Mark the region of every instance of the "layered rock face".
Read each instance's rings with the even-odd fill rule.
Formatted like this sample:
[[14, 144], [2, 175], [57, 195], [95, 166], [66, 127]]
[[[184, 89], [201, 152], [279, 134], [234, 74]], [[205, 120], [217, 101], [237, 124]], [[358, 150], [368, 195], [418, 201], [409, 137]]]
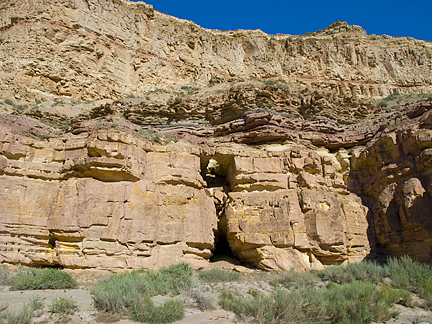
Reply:
[[0, 192], [2, 197], [1, 250], [2, 261], [32, 265], [45, 264], [58, 264], [65, 267], [117, 269], [161, 266], [172, 262], [189, 261], [199, 267], [199, 261], [210, 257], [214, 242], [213, 231], [216, 227], [215, 208], [212, 198], [203, 189], [204, 184], [199, 172], [200, 162], [198, 157], [178, 146], [153, 152], [146, 152], [145, 141], [127, 135], [114, 132], [106, 132], [91, 136], [84, 136], [46, 142], [34, 141], [10, 134], [1, 134], [2, 143]]
[[390, 255], [410, 255], [422, 261], [432, 262], [431, 180], [432, 118], [432, 43], [405, 38], [369, 35], [359, 27], [337, 22], [323, 30], [301, 36], [267, 35], [259, 31], [226, 32], [207, 30], [195, 24], [156, 12], [150, 5], [118, 0], [21, 0], [0, 2], [0, 113], [0, 130], [0, 262], [120, 271], [124, 269], [157, 267], [185, 260], [197, 268], [206, 267], [213, 256], [220, 253], [231, 254], [245, 264], [268, 270], [310, 269]]
[[139, 94], [158, 88], [164, 89], [186, 85], [204, 86], [224, 81], [269, 78], [349, 97], [375, 98], [387, 95], [397, 90], [402, 93], [411, 92], [430, 92], [432, 88], [432, 77], [430, 71], [432, 64], [431, 43], [405, 38], [369, 35], [360, 27], [338, 22], [324, 30], [302, 36], [268, 35], [260, 31], [244, 31], [224, 32], [204, 29], [191, 22], [174, 18], [156, 11], [150, 5], [118, 0], [20, 0], [16, 1], [3, 1], [0, 5], [0, 47], [1, 77], [0, 97], [30, 100], [42, 98], [48, 100], [60, 96], [78, 101], [106, 98], [116, 99], [132, 93]]
[[0, 178], [2, 206], [2, 242], [1, 251], [2, 261], [32, 265], [55, 264], [72, 268], [90, 268], [117, 269], [159, 266], [178, 261], [187, 261], [197, 267], [204, 267], [215, 248], [215, 239], [226, 236], [232, 251], [241, 260], [265, 269], [282, 270], [309, 268], [319, 268], [323, 265], [363, 259], [369, 252], [366, 216], [367, 209], [361, 204], [358, 197], [346, 191], [343, 175], [346, 157], [322, 151], [322, 156], [312, 150], [302, 147], [282, 146], [270, 147], [264, 150], [223, 145], [212, 148], [172, 143], [167, 146], [153, 146], [139, 136], [112, 130], [100, 131], [95, 133], [41, 141], [12, 134], [1, 134]]
[[431, 228], [432, 223], [431, 212], [432, 208], [431, 191], [431, 153], [432, 141], [431, 104], [424, 104], [410, 111], [408, 115], [401, 118], [397, 118], [394, 122], [405, 126], [396, 133], [383, 134], [379, 139], [371, 143], [363, 150], [355, 154], [352, 165], [352, 170], [348, 181], [349, 189], [365, 197], [364, 203], [370, 207], [370, 216], [371, 228], [374, 232], [372, 236], [377, 252], [397, 256], [407, 254], [422, 261], [432, 262], [432, 254]]

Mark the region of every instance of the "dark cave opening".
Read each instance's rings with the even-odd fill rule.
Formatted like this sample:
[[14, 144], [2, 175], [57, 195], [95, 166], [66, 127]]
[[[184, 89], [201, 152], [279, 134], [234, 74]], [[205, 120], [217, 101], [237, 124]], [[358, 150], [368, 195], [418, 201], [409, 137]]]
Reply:
[[53, 248], [55, 248], [57, 239], [53, 236], [50, 236], [49, 239], [48, 244]]
[[210, 259], [210, 262], [225, 261], [227, 261], [231, 263], [240, 264], [239, 260], [236, 258], [229, 245], [226, 235], [222, 234], [215, 236], [215, 249], [213, 253], [213, 255]]

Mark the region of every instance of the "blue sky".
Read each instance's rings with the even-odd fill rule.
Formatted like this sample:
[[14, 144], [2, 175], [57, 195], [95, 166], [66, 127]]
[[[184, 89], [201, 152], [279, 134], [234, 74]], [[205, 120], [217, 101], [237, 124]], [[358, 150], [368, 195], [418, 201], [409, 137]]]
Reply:
[[432, 0], [426, 1], [402, 1], [396, 0], [330, 1], [301, 0], [295, 1], [279, 1], [269, 0], [265, 1], [223, 0], [216, 1], [160, 0], [147, 0], [146, 3], [154, 5], [154, 9], [179, 18], [191, 20], [205, 28], [225, 30], [246, 29], [260, 29], [269, 34], [279, 33], [296, 35], [315, 31], [326, 27], [337, 20], [346, 21], [350, 24], [360, 25], [370, 34], [385, 34], [393, 36], [409, 36], [414, 38], [432, 41]]

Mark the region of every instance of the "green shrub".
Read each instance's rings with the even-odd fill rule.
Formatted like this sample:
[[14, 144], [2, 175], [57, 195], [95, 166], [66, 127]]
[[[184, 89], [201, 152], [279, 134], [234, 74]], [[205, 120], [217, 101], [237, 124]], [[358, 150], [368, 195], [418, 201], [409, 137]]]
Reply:
[[282, 89], [287, 90], [289, 90], [289, 86], [285, 84], [279, 83], [278, 82], [277, 86]]
[[389, 258], [387, 262], [388, 271], [393, 284], [394, 285], [399, 288], [403, 288], [421, 295], [427, 292], [428, 286], [432, 286], [427, 284], [431, 277], [432, 279], [432, 267], [428, 264], [422, 263], [414, 260], [408, 256], [403, 256], [399, 258]]
[[400, 122], [401, 121], [394, 120], [396, 121], [392, 121], [387, 124], [386, 127], [388, 130], [392, 131], [399, 127], [401, 125]]
[[59, 297], [53, 299], [50, 306], [49, 305], [49, 310], [53, 313], [59, 314], [61, 316], [72, 315], [77, 311], [78, 307], [76, 301], [75, 301], [70, 298]]
[[226, 310], [230, 311], [234, 313], [242, 319], [244, 319], [249, 316], [251, 316], [259, 322], [264, 324], [269, 323], [275, 318], [274, 305], [274, 301], [272, 297], [266, 296], [260, 293], [254, 294], [254, 297], [245, 297], [236, 292], [225, 290], [221, 294], [219, 303], [222, 308]]
[[4, 314], [0, 314], [1, 317], [6, 320], [6, 323], [11, 324], [30, 324], [33, 318], [33, 311], [29, 305], [25, 304], [20, 310], [14, 311], [5, 312]]
[[66, 104], [62, 101], [55, 101], [52, 105], [52, 107], [54, 107], [58, 105], [62, 105]]
[[271, 80], [264, 80], [263, 83], [267, 85], [274, 85], [277, 83], [275, 81]]
[[388, 103], [382, 100], [378, 102], [377, 106], [380, 108], [384, 108], [388, 106]]
[[317, 283], [319, 279], [317, 274], [315, 271], [311, 271], [297, 272], [293, 270], [292, 271], [286, 272], [279, 274], [272, 280], [273, 284], [280, 284], [287, 288], [295, 287], [293, 288], [312, 287]]
[[153, 143], [158, 143], [160, 144], [162, 140], [162, 135], [158, 132], [156, 131], [152, 128], [149, 128], [145, 129], [141, 129], [139, 130], [139, 134], [143, 137], [149, 140]]
[[126, 98], [137, 98], [134, 94], [130, 94], [126, 96], [128, 97]]
[[123, 312], [131, 308], [136, 301], [147, 297], [151, 297], [157, 295], [166, 295], [169, 293], [177, 294], [191, 286], [193, 270], [189, 264], [184, 263], [180, 263], [166, 268], [162, 268], [157, 271], [151, 270], [146, 271], [138, 270], [134, 270], [113, 275], [100, 281], [92, 287], [91, 292], [94, 296], [95, 305], [98, 310], [109, 312]]
[[214, 282], [221, 281], [219, 282], [234, 281], [238, 280], [241, 278], [241, 274], [237, 272], [218, 269], [212, 269], [210, 270], [203, 270], [198, 272], [199, 276], [200, 279], [207, 282]]
[[13, 101], [9, 99], [5, 99], [4, 102], [5, 103], [12, 106], [14, 105]]
[[343, 265], [333, 266], [329, 267], [324, 270], [319, 272], [318, 275], [320, 277], [336, 283], [342, 283], [351, 282], [357, 280], [370, 281], [374, 283], [380, 283], [386, 274], [386, 270], [381, 266], [373, 262], [366, 261], [359, 263], [350, 263], [345, 266]]
[[432, 309], [432, 267], [431, 265], [419, 262], [412, 259], [408, 256], [403, 256], [399, 258], [389, 258], [387, 263], [388, 271], [393, 285], [398, 288], [402, 288], [415, 293], [425, 300], [424, 308]]
[[116, 123], [112, 123], [111, 126], [111, 128], [116, 128], [117, 126], [117, 124]]
[[[30, 324], [34, 316], [35, 311], [43, 308], [43, 300], [39, 296], [35, 296], [29, 303], [23, 305], [22, 309], [15, 311], [7, 311], [8, 305], [7, 303], [0, 304], [0, 320], [2, 319], [6, 320], [6, 323], [11, 324]], [[39, 317], [42, 314], [38, 314]]]
[[325, 321], [326, 315], [326, 303], [322, 291], [308, 288], [291, 291], [283, 290], [279, 290], [268, 296], [255, 291], [250, 291], [251, 297], [245, 297], [236, 292], [222, 291], [220, 302], [221, 307], [229, 311], [233, 312], [241, 318], [244, 319], [248, 317], [252, 317], [260, 323], [266, 324], [301, 323], [321, 323]]
[[184, 317], [184, 306], [181, 301], [173, 300], [166, 301], [163, 306], [154, 306], [152, 300], [148, 297], [136, 302], [132, 305], [131, 310], [131, 319], [138, 322], [153, 323], [159, 324], [160, 323], [169, 323], [180, 320]]
[[179, 89], [185, 90], [189, 92], [193, 92], [201, 90], [200, 89], [200, 88], [189, 86], [181, 86], [181, 88]]
[[77, 288], [77, 283], [72, 277], [69, 273], [62, 271], [58, 269], [49, 268], [47, 269], [30, 269], [26, 271], [20, 272], [13, 278], [11, 279], [11, 283], [10, 290], [32, 290], [55, 289], [68, 289]]
[[325, 294], [328, 303], [327, 310], [328, 314], [331, 318], [333, 323], [349, 324], [379, 322], [388, 320], [397, 315], [394, 310], [390, 309], [393, 304], [399, 300], [399, 291], [395, 289], [385, 286], [378, 289], [372, 282], [353, 281], [338, 285], [331, 284]]
[[8, 269], [7, 265], [4, 264], [0, 266], [0, 285], [9, 285], [13, 276], [13, 273]]
[[392, 93], [388, 96], [382, 99], [384, 101], [390, 101], [395, 100], [401, 95], [397, 92], [394, 92]]
[[93, 129], [95, 130], [99, 130], [102, 126], [103, 125], [99, 122], [97, 122], [93, 125]]

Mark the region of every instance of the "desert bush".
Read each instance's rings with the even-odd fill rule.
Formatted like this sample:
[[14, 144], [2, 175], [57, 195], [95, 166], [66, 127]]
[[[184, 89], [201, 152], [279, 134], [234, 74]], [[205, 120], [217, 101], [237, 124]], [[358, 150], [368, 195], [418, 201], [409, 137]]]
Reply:
[[33, 318], [33, 311], [30, 306], [26, 304], [20, 310], [14, 311], [10, 311], [2, 313], [0, 313], [1, 318], [5, 319], [7, 324], [30, 324]]
[[239, 272], [223, 270], [219, 269], [213, 269], [209, 270], [202, 270], [198, 272], [199, 278], [204, 281], [209, 282], [220, 282], [235, 281], [240, 279], [241, 278], [241, 274]]
[[54, 298], [49, 306], [50, 313], [51, 312], [57, 314], [61, 316], [72, 315], [77, 311], [78, 307], [76, 301], [75, 301], [70, 298], [58, 297], [59, 298]]
[[145, 129], [141, 129], [139, 130], [139, 134], [143, 137], [150, 140], [153, 143], [161, 143], [162, 136], [161, 135], [161, 134], [152, 128], [149, 128]]
[[13, 279], [13, 273], [8, 269], [7, 265], [4, 264], [0, 266], [0, 285], [9, 285], [11, 282], [12, 277]]
[[32, 310], [34, 314], [37, 311], [41, 311], [35, 316], [39, 316], [42, 314], [42, 310], [44, 305], [44, 299], [41, 297], [37, 295], [35, 296], [33, 296], [28, 304]]
[[317, 272], [313, 271], [297, 272], [293, 270], [292, 271], [286, 272], [281, 273], [274, 277], [272, 281], [274, 285], [280, 284], [285, 287], [288, 288], [294, 287], [295, 288], [307, 287], [311, 287], [315, 285], [319, 280]]
[[414, 260], [408, 256], [403, 256], [399, 258], [389, 258], [387, 262], [387, 266], [392, 282], [396, 287], [403, 288], [421, 295], [423, 293], [427, 290], [427, 283], [430, 278], [432, 278], [432, 267], [428, 264], [422, 263]]
[[345, 266], [343, 265], [331, 266], [322, 271], [318, 272], [317, 275], [321, 278], [337, 283], [342, 283], [351, 282], [357, 280], [370, 281], [374, 283], [380, 283], [386, 274], [386, 270], [381, 266], [374, 262], [365, 261], [360, 263], [350, 263]]
[[414, 260], [408, 256], [403, 256], [399, 258], [389, 258], [387, 263], [388, 271], [393, 285], [398, 288], [402, 288], [415, 293], [425, 300], [425, 308], [432, 309], [432, 266], [428, 264], [422, 263]]
[[181, 89], [184, 90], [190, 93], [191, 92], [199, 91], [200, 89], [200, 88], [189, 86], [181, 86], [180, 90]]
[[76, 281], [72, 277], [69, 273], [60, 270], [58, 269], [49, 268], [45, 269], [31, 269], [24, 271], [18, 273], [15, 277], [11, 279], [11, 283], [10, 290], [31, 290], [54, 289], [70, 289], [75, 288], [78, 286]]
[[195, 285], [190, 288], [187, 293], [189, 297], [193, 299], [196, 303], [199, 309], [203, 311], [206, 310], [211, 310], [215, 309], [214, 299], [210, 296], [212, 295], [207, 294], [201, 285]]
[[126, 96], [128, 97], [126, 98], [137, 98], [134, 94], [130, 94]]
[[50, 106], [54, 107], [58, 105], [63, 105], [66, 103], [62, 101], [56, 101]]
[[[35, 311], [39, 310], [43, 308], [43, 300], [39, 296], [35, 296], [28, 304], [24, 304], [22, 308], [16, 311], [7, 311], [8, 307], [7, 303], [0, 304], [0, 320], [4, 319], [8, 324], [30, 324], [34, 316]], [[40, 314], [37, 315], [40, 316]]]
[[12, 100], [8, 99], [4, 99], [4, 103], [6, 103], [8, 105], [13, 106], [14, 104]]
[[113, 275], [102, 280], [92, 287], [91, 291], [97, 309], [101, 311], [110, 312], [123, 312], [128, 311], [137, 300], [158, 295], [177, 294], [191, 287], [193, 270], [189, 264], [181, 263], [168, 267], [159, 269], [158, 271], [150, 270], [146, 271], [140, 270], [134, 270]]
[[401, 95], [397, 92], [394, 92], [392, 93], [388, 96], [382, 99], [384, 101], [390, 101], [398, 99], [398, 97]]
[[289, 90], [289, 86], [285, 84], [279, 83], [278, 82], [277, 86], [282, 89], [287, 90]]
[[163, 306], [154, 306], [152, 300], [148, 297], [144, 299], [134, 302], [131, 308], [131, 319], [135, 321], [140, 322], [160, 324], [165, 323], [169, 323], [180, 320], [184, 317], [184, 306], [181, 301], [173, 300], [169, 300], [165, 302]]
[[277, 83], [275, 81], [271, 80], [264, 80], [263, 83], [267, 85], [274, 85]]
[[399, 123], [401, 122], [396, 120], [394, 121], [389, 122], [386, 126], [387, 129], [391, 131], [396, 129], [397, 128], [402, 124]]
[[229, 291], [224, 289], [221, 294], [219, 303], [222, 308], [226, 310], [230, 311], [234, 313], [242, 319], [244, 319], [249, 316], [264, 324], [271, 323], [275, 316], [275, 313], [273, 308], [274, 304], [274, 301], [272, 297], [264, 295], [260, 293], [255, 294], [251, 297], [246, 297], [236, 292]]
[[97, 122], [93, 125], [93, 129], [95, 130], [99, 130], [102, 126], [103, 125], [99, 122]]
[[220, 298], [220, 305], [225, 309], [233, 312], [242, 319], [252, 317], [260, 323], [267, 324], [300, 323], [321, 323], [325, 321], [326, 317], [326, 303], [322, 291], [309, 288], [305, 288], [291, 291], [285, 290], [278, 290], [274, 293], [268, 296], [256, 291], [250, 291], [251, 297], [245, 297], [235, 292], [223, 291]]
[[333, 323], [349, 324], [379, 322], [388, 320], [398, 314], [390, 307], [400, 299], [400, 294], [399, 290], [384, 286], [379, 288], [371, 282], [353, 281], [337, 285], [331, 284], [325, 293], [327, 303], [327, 311]]
[[377, 105], [379, 108], [384, 108], [388, 106], [388, 103], [386, 101], [380, 100]]

